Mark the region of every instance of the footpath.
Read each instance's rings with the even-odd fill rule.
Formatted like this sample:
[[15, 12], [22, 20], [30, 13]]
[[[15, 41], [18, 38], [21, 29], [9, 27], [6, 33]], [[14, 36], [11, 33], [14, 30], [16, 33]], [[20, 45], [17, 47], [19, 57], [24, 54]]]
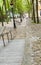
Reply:
[[[0, 46], [0, 65], [41, 65], [41, 24], [36, 24], [32, 23], [31, 24], [32, 20], [28, 18], [26, 19], [24, 19], [22, 23], [17, 27], [14, 40], [10, 41], [9, 44], [7, 44], [5, 48], [2, 46]], [[1, 42], [1, 41], [0, 40], [0, 42]]]
[[23, 60], [22, 65], [41, 65], [41, 24], [36, 24], [32, 23], [32, 20], [28, 18], [26, 22], [26, 39], [24, 51], [24, 56]]
[[25, 18], [21, 24], [17, 26], [17, 29], [13, 31], [14, 33], [13, 32], [14, 39], [9, 41], [9, 44], [8, 42], [5, 38], [6, 46], [4, 48], [2, 40], [0, 40], [0, 65], [21, 65], [23, 60], [24, 52], [25, 40], [25, 26], [27, 26], [23, 23], [27, 22], [25, 20]]

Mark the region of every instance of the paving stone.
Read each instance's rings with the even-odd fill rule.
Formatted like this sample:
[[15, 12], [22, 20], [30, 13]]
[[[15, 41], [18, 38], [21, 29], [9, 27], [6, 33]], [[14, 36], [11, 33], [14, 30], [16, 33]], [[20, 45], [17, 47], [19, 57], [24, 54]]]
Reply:
[[1, 51], [2, 51], [0, 54], [0, 65], [21, 65], [23, 59], [24, 51], [25, 39], [14, 39], [16, 40], [11, 40], [13, 41], [9, 43], [9, 45], [4, 48], [3, 47]]

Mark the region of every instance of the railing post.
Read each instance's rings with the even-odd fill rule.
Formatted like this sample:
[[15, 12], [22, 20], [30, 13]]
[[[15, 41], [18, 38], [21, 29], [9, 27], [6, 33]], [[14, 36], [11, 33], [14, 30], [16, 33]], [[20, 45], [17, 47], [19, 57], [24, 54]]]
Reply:
[[4, 36], [3, 34], [2, 37], [2, 38], [4, 46], [5, 47]]

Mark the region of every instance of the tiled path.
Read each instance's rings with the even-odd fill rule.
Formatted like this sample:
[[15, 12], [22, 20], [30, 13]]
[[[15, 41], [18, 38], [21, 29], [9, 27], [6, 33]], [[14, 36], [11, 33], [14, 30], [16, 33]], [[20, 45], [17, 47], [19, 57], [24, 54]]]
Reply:
[[[5, 48], [1, 46], [4, 46], [2, 45], [1, 44], [0, 51], [0, 65], [41, 65], [41, 24], [36, 24], [32, 23], [31, 24], [32, 20], [28, 18], [27, 21], [25, 18], [22, 23], [22, 24], [18, 26], [16, 30], [16, 34], [14, 35], [16, 35], [14, 39], [15, 40], [9, 41], [11, 42], [7, 45], [6, 46]], [[25, 23], [25, 24], [24, 25], [24, 23]]]
[[0, 45], [2, 48], [0, 50], [0, 65], [21, 65], [23, 58], [24, 51], [25, 39], [17, 39], [10, 41], [10, 42], [6, 47], [2, 47], [2, 45]]
[[[17, 28], [15, 32], [15, 36], [14, 40], [11, 40], [8, 45], [8, 43], [5, 39], [6, 43], [6, 47], [3, 47], [3, 43], [0, 39], [0, 65], [21, 65], [22, 63], [23, 58], [24, 56], [24, 52], [25, 40], [25, 32], [26, 20], [24, 19], [22, 23], [20, 24], [22, 25], [17, 26]], [[25, 23], [25, 24], [24, 25], [24, 23]], [[13, 34], [14, 36], [14, 33]]]

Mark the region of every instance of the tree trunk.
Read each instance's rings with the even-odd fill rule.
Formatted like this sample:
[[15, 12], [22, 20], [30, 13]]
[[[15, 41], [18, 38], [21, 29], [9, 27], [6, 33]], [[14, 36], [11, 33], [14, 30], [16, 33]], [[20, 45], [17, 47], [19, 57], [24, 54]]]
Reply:
[[22, 13], [20, 13], [20, 20], [22, 23]]
[[8, 7], [8, 11], [9, 9], [9, 4], [8, 0], [7, 1]]
[[12, 7], [12, 12], [13, 20], [14, 30], [16, 28], [15, 17], [14, 16], [13, 9]]
[[2, 26], [4, 26], [4, 22], [2, 22]]
[[29, 11], [28, 16], [30, 19], [30, 13]]
[[34, 2], [34, 0], [32, 0], [33, 11], [32, 16], [33, 14], [32, 18], [34, 21], [34, 23], [36, 23], [35, 14]]
[[37, 19], [37, 23], [39, 23], [38, 11], [38, 0], [36, 0], [36, 9]]
[[6, 0], [3, 0], [3, 4], [5, 8], [5, 12], [7, 10], [6, 7]]

